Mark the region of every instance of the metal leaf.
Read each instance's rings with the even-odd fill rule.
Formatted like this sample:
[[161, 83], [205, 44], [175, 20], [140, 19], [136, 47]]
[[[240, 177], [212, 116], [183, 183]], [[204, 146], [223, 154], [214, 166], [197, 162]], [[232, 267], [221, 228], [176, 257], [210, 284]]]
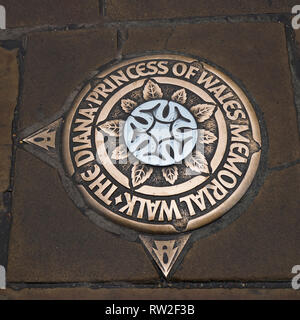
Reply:
[[204, 155], [198, 150], [197, 150], [194, 152], [189, 156], [185, 159], [185, 165], [191, 169], [192, 170], [199, 173], [209, 173], [209, 170], [207, 160], [206, 160]]
[[153, 168], [151, 167], [138, 162], [136, 162], [133, 166], [131, 174], [132, 182], [133, 187], [134, 187], [143, 183], [150, 177], [153, 171]]
[[177, 166], [170, 166], [172, 167], [167, 167], [162, 169], [162, 174], [166, 181], [173, 185], [177, 179], [178, 177], [178, 170]]
[[217, 140], [217, 138], [214, 134], [214, 133], [211, 132], [206, 130], [200, 130], [199, 141], [200, 143], [209, 144], [210, 144]]
[[212, 104], [200, 104], [196, 105], [191, 108], [191, 111], [194, 115], [198, 122], [202, 122], [210, 118], [216, 106]]
[[122, 120], [110, 120], [99, 126], [99, 128], [109, 135], [112, 136], [116, 136], [114, 137], [120, 136], [125, 122]]
[[149, 80], [146, 84], [143, 91], [143, 96], [145, 100], [157, 99], [161, 99], [163, 95], [162, 91], [158, 84], [153, 82], [152, 80]]
[[130, 113], [137, 105], [138, 104], [134, 101], [130, 99], [122, 99], [121, 102], [121, 107], [126, 113]]
[[187, 99], [187, 95], [185, 89], [182, 89], [175, 91], [171, 98], [172, 100], [181, 104], [184, 104], [185, 103]]

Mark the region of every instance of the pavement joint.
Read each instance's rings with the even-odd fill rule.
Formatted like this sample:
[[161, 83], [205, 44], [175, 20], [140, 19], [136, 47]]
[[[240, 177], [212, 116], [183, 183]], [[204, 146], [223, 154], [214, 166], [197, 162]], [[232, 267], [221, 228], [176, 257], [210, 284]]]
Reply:
[[102, 289], [108, 289], [117, 288], [122, 289], [126, 288], [143, 289], [147, 288], [150, 289], [166, 288], [181, 289], [214, 289], [218, 288], [229, 289], [291, 289], [291, 280], [283, 280], [281, 281], [253, 281], [249, 282], [239, 281], [217, 281], [195, 282], [178, 282], [174, 281], [170, 282], [165, 281], [161, 282], [147, 283], [143, 283], [113, 282], [109, 283], [93, 282], [84, 282], [62, 283], [15, 283], [9, 282], [6, 284], [7, 288], [18, 291], [19, 290], [31, 288], [34, 289], [45, 289], [68, 288], [79, 288]]
[[28, 33], [37, 32], [62, 31], [88, 29], [92, 29], [100, 27], [128, 27], [137, 26], [141, 27], [154, 26], [170, 26], [188, 24], [218, 23], [228, 23], [253, 22], [255, 23], [260, 22], [265, 23], [269, 22], [278, 23], [285, 23], [293, 16], [289, 13], [273, 14], [269, 14], [265, 13], [265, 14], [230, 15], [213, 17], [201, 17], [179, 18], [161, 19], [145, 20], [141, 21], [137, 20], [123, 21], [107, 21], [94, 23], [90, 24], [86, 23], [81, 24], [59, 25], [45, 25], [32, 27], [16, 28], [0, 30], [0, 40], [17, 39]]
[[[91, 24], [76, 24], [61, 26], [51, 26], [47, 25], [28, 28], [18, 28], [5, 31], [0, 31], [0, 46], [8, 50], [19, 48], [18, 60], [19, 68], [19, 93], [12, 126], [13, 143], [12, 148], [12, 160], [9, 189], [3, 193], [3, 200], [5, 211], [7, 218], [4, 222], [3, 230], [7, 230], [5, 234], [9, 237], [11, 225], [11, 218], [10, 213], [12, 202], [12, 193], [14, 182], [15, 161], [17, 145], [17, 126], [19, 114], [19, 109], [22, 99], [24, 76], [24, 58], [26, 53], [27, 35], [31, 33], [40, 32], [53, 32], [96, 29], [102, 27], [111, 27], [117, 29], [117, 54], [116, 59], [120, 61], [123, 57], [123, 48], [128, 36], [128, 28], [133, 27], [169, 26], [171, 29], [164, 45], [166, 47], [177, 25], [190, 24], [217, 23], [261, 22], [268, 23], [281, 23], [285, 26], [287, 50], [289, 59], [289, 65], [292, 77], [292, 85], [294, 93], [294, 99], [298, 117], [298, 129], [300, 132], [300, 72], [295, 43], [294, 31], [289, 24], [290, 14], [255, 14], [213, 17], [199, 17], [167, 19], [158, 19], [142, 21], [130, 21], [122, 22], [114, 21], [102, 22]], [[282, 289], [291, 288], [290, 280], [274, 281], [217, 281], [195, 282], [176, 282], [176, 280], [171, 282], [161, 279], [162, 280], [147, 283], [125, 282], [93, 282], [47, 283], [33, 283], [27, 282], [21, 283], [13, 282], [7, 283], [7, 288], [15, 290], [20, 290], [28, 288], [43, 288], [47, 289], [62, 288], [73, 288], [78, 287], [95, 289], [108, 288], [170, 288], [185, 289], [190, 288], [209, 289], [224, 288], [229, 289], [233, 288], [244, 289]], [[300, 164], [300, 158], [293, 161], [281, 164], [277, 166], [266, 169], [262, 181], [269, 174], [274, 171], [281, 171]], [[7, 262], [8, 242], [4, 251], [2, 251], [2, 243], [0, 249], [6, 256], [0, 254], [0, 263], [7, 267]], [[101, 15], [106, 16], [106, 0], [99, 0], [99, 10]], [[258, 192], [255, 187], [254, 193]]]
[[279, 171], [284, 170], [286, 169], [297, 165], [300, 164], [300, 159], [298, 159], [296, 160], [291, 162], [285, 163], [275, 167], [268, 168], [269, 173], [271, 171]]
[[22, 42], [18, 42], [13, 44], [18, 46], [19, 50], [17, 55], [19, 70], [19, 81], [18, 96], [16, 106], [14, 112], [14, 116], [12, 124], [12, 149], [11, 156], [10, 179], [9, 186], [6, 192], [3, 193], [3, 214], [4, 214], [0, 220], [0, 230], [2, 230], [1, 236], [0, 247], [0, 262], [6, 269], [8, 260], [9, 238], [10, 233], [11, 229], [12, 218], [11, 214], [12, 200], [12, 193], [14, 182], [15, 163], [16, 151], [17, 148], [16, 143], [17, 121], [18, 117], [18, 110], [21, 103], [21, 99], [23, 88], [23, 82], [24, 66], [23, 64], [25, 52], [22, 46]]
[[291, 27], [290, 25], [286, 24], [285, 25], [286, 39], [288, 56], [289, 60], [289, 65], [291, 73], [293, 91], [294, 91], [294, 102], [297, 114], [298, 120], [297, 122], [299, 135], [300, 133], [300, 66], [299, 59], [297, 59], [297, 52], [295, 42], [295, 32]]
[[118, 50], [116, 59], [119, 60], [121, 60], [123, 56], [123, 50], [124, 44], [128, 38], [128, 29], [124, 27], [120, 27], [122, 28], [117, 29], [117, 50]]
[[167, 37], [166, 38], [164, 45], [164, 49], [167, 50], [169, 41], [172, 36], [174, 31], [176, 27], [176, 23], [175, 25], [172, 25], [171, 29], [170, 27], [170, 31]]
[[99, 0], [100, 14], [105, 17], [106, 15], [107, 9], [107, 5], [106, 0]]

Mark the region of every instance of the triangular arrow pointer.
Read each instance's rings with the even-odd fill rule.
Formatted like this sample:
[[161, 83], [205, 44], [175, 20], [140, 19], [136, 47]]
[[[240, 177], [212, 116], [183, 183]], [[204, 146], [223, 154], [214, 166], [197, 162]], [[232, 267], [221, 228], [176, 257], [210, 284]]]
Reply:
[[23, 139], [22, 142], [24, 142], [30, 144], [35, 145], [48, 151], [50, 147], [51, 148], [55, 149], [56, 137], [57, 130], [62, 120], [63, 119], [58, 119], [49, 125], [35, 132], [29, 136]]
[[155, 237], [147, 236], [140, 235], [140, 239], [149, 252], [160, 269], [166, 278], [167, 277], [175, 263], [180, 254], [182, 250], [185, 246], [191, 234], [186, 234], [188, 235], [183, 235], [176, 238], [164, 240], [156, 239]]

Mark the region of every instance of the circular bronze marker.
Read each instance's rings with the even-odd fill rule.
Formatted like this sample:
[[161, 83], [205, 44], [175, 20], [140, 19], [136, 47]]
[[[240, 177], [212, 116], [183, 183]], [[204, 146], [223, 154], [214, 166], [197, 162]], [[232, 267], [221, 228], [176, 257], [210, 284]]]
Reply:
[[242, 89], [229, 77], [207, 62], [184, 56], [160, 54], [162, 55], [149, 55], [121, 62], [95, 75], [80, 92], [70, 107], [63, 129], [63, 157], [66, 171], [76, 182], [79, 190], [90, 208], [117, 223], [141, 232], [161, 234], [173, 234], [197, 229], [215, 220], [223, 215], [237, 203], [249, 187], [254, 177], [260, 161], [261, 136], [258, 121], [253, 107]]

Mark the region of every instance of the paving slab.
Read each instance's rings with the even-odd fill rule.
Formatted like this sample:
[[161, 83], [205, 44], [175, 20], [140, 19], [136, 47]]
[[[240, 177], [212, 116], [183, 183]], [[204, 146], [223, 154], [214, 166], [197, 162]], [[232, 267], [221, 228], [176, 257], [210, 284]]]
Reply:
[[116, 58], [117, 52], [117, 31], [113, 28], [98, 28], [93, 30], [82, 30], [76, 31], [35, 33], [28, 36], [27, 43], [25, 63], [24, 86], [22, 97], [22, 105], [19, 111], [19, 119], [18, 128], [21, 130], [55, 115], [60, 110], [65, 101], [74, 89], [84, 81], [89, 74], [101, 66]]
[[284, 170], [270, 173], [254, 201], [242, 216], [226, 228], [211, 236], [196, 242], [186, 255], [184, 261], [174, 277], [177, 281], [186, 280], [200, 281], [219, 280], [246, 280], [257, 281], [280, 280], [290, 281], [293, 276], [291, 272], [293, 266], [298, 264], [300, 257], [298, 246], [300, 236], [298, 227], [300, 222], [299, 209], [300, 201], [297, 195], [300, 185], [300, 164]]
[[296, 109], [294, 103], [294, 98], [284, 27], [281, 23], [208, 23], [204, 24], [189, 24], [164, 27], [129, 28], [128, 33], [128, 39], [124, 44], [123, 55], [152, 50], [164, 50], [181, 52], [205, 58], [217, 64], [241, 81], [263, 113], [268, 133], [269, 143], [268, 163], [270, 167], [296, 160], [300, 158], [299, 138]]
[[9, 186], [10, 178], [12, 139], [11, 135], [12, 123], [14, 115], [14, 111], [17, 103], [19, 74], [17, 57], [18, 51], [17, 49], [13, 50], [7, 50], [3, 48], [0, 48], [0, 106], [1, 110], [0, 125], [0, 192], [3, 192], [7, 190]]
[[124, 0], [120, 1], [116, 0], [107, 0], [106, 9], [107, 16], [114, 20], [140, 20], [181, 18], [218, 16], [235, 15], [256, 14], [279, 13], [290, 13], [292, 7], [299, 3], [294, 0], [275, 0], [271, 1], [265, 0], [238, 0], [212, 0], [208, 1], [202, 0], [187, 0], [183, 2], [180, 0], [155, 0], [151, 1], [143, 0]]
[[13, 214], [13, 224], [11, 232], [7, 276], [7, 282], [45, 282], [126, 281], [144, 281], [156, 278], [156, 271], [146, 256], [142, 247], [137, 243], [125, 241], [114, 235], [104, 231], [92, 223], [87, 217], [83, 216], [69, 198], [61, 183], [58, 173], [48, 166], [25, 151], [18, 151], [16, 159], [16, 171], [15, 175], [16, 181], [14, 193]]
[[44, 25], [64, 25], [88, 23], [92, 23], [99, 22], [101, 18], [100, 14], [99, 1], [97, 0], [18, 0], [2, 0], [1, 3], [6, 9], [6, 26], [9, 30], [11, 28], [30, 27]]

